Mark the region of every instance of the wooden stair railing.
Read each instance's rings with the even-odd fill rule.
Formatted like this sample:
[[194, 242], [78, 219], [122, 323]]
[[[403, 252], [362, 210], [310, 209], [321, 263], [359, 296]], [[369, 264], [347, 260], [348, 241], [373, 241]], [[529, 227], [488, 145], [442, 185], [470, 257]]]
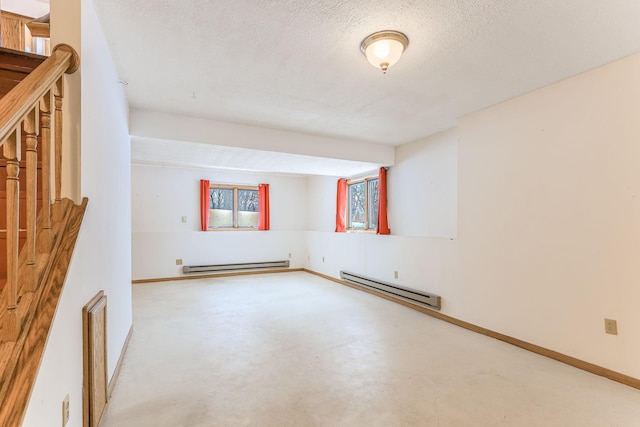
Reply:
[[[1, 152], [0, 167], [4, 168], [5, 194], [5, 228], [2, 232], [6, 238], [6, 278], [4, 285], [0, 284], [0, 427], [19, 426], [24, 415], [60, 295], [87, 201], [77, 206], [67, 199], [62, 199], [62, 143], [64, 75], [75, 72], [79, 65], [79, 57], [72, 47], [63, 44], [55, 47], [53, 53], [0, 98], [0, 138]], [[27, 188], [21, 193], [25, 200], [20, 204], [20, 182]], [[26, 175], [20, 180], [21, 173]]]
[[[15, 341], [21, 329], [19, 299], [24, 292], [35, 292], [38, 283], [37, 254], [50, 251], [52, 242], [50, 198], [51, 190], [51, 115], [55, 97], [55, 118], [54, 122], [55, 136], [53, 144], [55, 187], [55, 200], [61, 200], [62, 120], [63, 74], [75, 72], [78, 67], [78, 56], [69, 45], [58, 45], [50, 57], [28, 75], [16, 86], [0, 99], [0, 142], [6, 165], [6, 245], [7, 263], [6, 280], [2, 295], [0, 341]], [[18, 278], [19, 232], [19, 198], [20, 146], [23, 131], [26, 148], [26, 243], [23, 249], [27, 267], [24, 277]], [[42, 171], [42, 191], [45, 201], [42, 205], [45, 211], [43, 229], [36, 231], [37, 199], [37, 135], [41, 133]]]

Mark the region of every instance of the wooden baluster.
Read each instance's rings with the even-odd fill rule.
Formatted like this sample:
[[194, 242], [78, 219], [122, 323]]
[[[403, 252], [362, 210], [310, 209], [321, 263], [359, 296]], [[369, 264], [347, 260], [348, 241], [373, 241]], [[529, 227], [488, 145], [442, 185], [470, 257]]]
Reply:
[[24, 279], [23, 285], [26, 292], [32, 292], [36, 290], [37, 286], [36, 257], [36, 240], [37, 236], [36, 232], [37, 200], [37, 134], [36, 136], [38, 113], [38, 107], [36, 106], [25, 116], [23, 124], [25, 133], [26, 153], [26, 241], [25, 247], [27, 268]]
[[54, 125], [55, 136], [54, 145], [54, 155], [55, 169], [54, 173], [55, 177], [55, 204], [56, 208], [54, 212], [57, 220], [62, 220], [61, 204], [62, 172], [62, 127], [63, 117], [62, 112], [64, 91], [63, 76], [54, 84], [54, 96], [55, 102]]
[[51, 248], [52, 243], [51, 220], [51, 116], [52, 92], [48, 91], [40, 102], [40, 115], [42, 166], [42, 197], [43, 201], [41, 210], [44, 217], [44, 223], [38, 240], [40, 245], [39, 251], [48, 252]]
[[3, 320], [2, 341], [16, 341], [20, 331], [20, 319], [18, 307], [18, 257], [19, 207], [19, 182], [18, 177], [19, 173], [20, 143], [21, 135], [18, 127], [5, 142], [3, 146], [3, 154], [6, 159], [6, 233], [7, 255], [7, 276], [6, 289], [4, 289], [5, 301], [7, 305]]

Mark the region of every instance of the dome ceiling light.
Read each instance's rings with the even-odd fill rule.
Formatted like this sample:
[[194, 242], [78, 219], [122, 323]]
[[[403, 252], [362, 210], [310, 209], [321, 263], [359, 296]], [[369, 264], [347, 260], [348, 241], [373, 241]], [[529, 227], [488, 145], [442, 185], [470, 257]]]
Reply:
[[386, 74], [388, 68], [397, 63], [401, 56], [408, 46], [409, 41], [406, 35], [397, 31], [387, 30], [374, 33], [368, 36], [361, 42], [360, 49], [367, 59], [374, 67], [379, 68]]

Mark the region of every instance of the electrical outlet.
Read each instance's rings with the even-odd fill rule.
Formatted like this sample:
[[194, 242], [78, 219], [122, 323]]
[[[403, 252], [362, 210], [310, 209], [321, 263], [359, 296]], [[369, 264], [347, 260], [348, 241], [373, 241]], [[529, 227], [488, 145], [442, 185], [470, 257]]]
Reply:
[[292, 254], [290, 252], [288, 255], [289, 258], [292, 258]]
[[398, 277], [398, 271], [394, 271], [394, 279], [396, 279], [397, 281]]
[[187, 216], [182, 216], [181, 219], [182, 223], [187, 223]]
[[322, 261], [324, 264], [325, 260], [325, 257], [322, 257]]
[[69, 395], [67, 394], [62, 403], [62, 427], [65, 427], [68, 422], [70, 413], [69, 410]]
[[181, 259], [176, 259], [176, 265], [181, 265], [183, 264], [183, 260]]
[[616, 335], [618, 334], [617, 327], [617, 321], [612, 319], [605, 319], [605, 332], [608, 334]]

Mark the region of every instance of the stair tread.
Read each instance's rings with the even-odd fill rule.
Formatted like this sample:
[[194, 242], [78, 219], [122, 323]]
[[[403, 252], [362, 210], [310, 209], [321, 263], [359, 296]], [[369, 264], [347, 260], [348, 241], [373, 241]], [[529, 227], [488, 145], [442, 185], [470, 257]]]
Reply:
[[31, 69], [33, 70], [47, 58], [45, 56], [24, 52], [14, 50], [5, 48], [0, 48], [0, 63], [14, 65]]
[[4, 48], [0, 48], [0, 98], [4, 96], [46, 59], [46, 57], [25, 52], [22, 52]]

